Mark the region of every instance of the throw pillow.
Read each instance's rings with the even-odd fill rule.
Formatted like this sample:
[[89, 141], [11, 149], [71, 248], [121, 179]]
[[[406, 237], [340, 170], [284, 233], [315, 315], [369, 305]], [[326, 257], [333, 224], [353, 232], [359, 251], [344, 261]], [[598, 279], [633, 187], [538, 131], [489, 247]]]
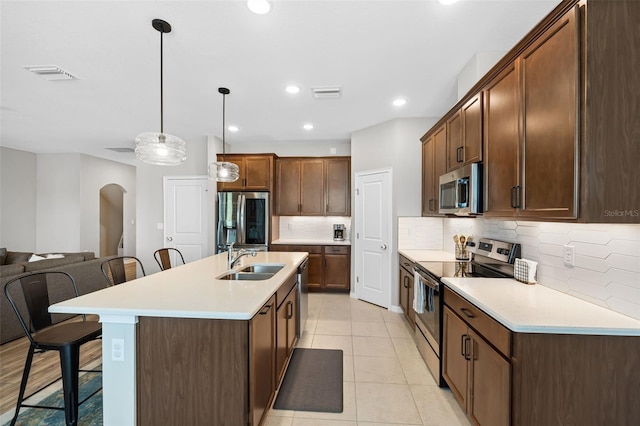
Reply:
[[7, 252], [6, 248], [0, 248], [0, 265], [3, 265], [5, 262], [7, 256]]
[[15, 264], [19, 263], [28, 262], [29, 259], [33, 253], [34, 252], [19, 252], [7, 251], [7, 256], [5, 260], [5, 264]]
[[47, 258], [40, 256], [36, 254], [32, 254], [28, 261], [31, 262], [32, 262], [43, 260]]

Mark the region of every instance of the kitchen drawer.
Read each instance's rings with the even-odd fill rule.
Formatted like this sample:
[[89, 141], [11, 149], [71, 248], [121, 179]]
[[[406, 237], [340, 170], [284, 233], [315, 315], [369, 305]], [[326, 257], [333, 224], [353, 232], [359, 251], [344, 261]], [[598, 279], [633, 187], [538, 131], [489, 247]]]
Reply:
[[287, 245], [275, 244], [271, 246], [271, 251], [286, 252], [306, 252], [311, 253], [322, 254], [322, 246], [314, 245], [313, 246], [307, 245]]
[[470, 326], [480, 334], [507, 358], [511, 358], [511, 332], [480, 309], [451, 290], [445, 287], [444, 296], [444, 303]]
[[278, 289], [276, 293], [276, 305], [279, 309], [279, 307], [286, 298], [289, 293], [293, 287], [297, 284], [297, 273], [294, 272]]
[[399, 263], [401, 267], [402, 267], [410, 273], [413, 274], [413, 269], [414, 263], [404, 256], [400, 254], [399, 255]]
[[347, 246], [324, 246], [324, 253], [327, 254], [349, 254], [349, 247]]

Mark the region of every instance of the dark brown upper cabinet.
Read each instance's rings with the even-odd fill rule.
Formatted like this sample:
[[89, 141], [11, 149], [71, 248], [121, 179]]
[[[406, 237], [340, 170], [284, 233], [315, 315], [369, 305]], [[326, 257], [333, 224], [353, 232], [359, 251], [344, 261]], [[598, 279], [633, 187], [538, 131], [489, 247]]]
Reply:
[[448, 172], [474, 162], [480, 162], [482, 159], [482, 93], [480, 92], [466, 103], [447, 120], [447, 163], [446, 167]]
[[[274, 187], [275, 165], [275, 154], [225, 154], [225, 160], [238, 165], [240, 178], [234, 182], [218, 182], [218, 191], [273, 191]], [[218, 155], [218, 161], [222, 161], [224, 156]]]

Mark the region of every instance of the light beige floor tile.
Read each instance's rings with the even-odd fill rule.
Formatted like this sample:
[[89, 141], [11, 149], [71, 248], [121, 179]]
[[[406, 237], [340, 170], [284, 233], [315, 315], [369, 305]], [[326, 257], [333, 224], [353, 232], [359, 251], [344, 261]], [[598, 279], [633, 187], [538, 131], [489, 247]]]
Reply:
[[343, 381], [348, 382], [354, 382], [355, 380], [354, 367], [354, 363], [353, 356], [349, 355], [343, 355]]
[[269, 415], [265, 420], [265, 421], [262, 426], [291, 426], [293, 422], [293, 417], [287, 417], [275, 416]]
[[391, 337], [396, 337], [409, 338], [413, 336], [414, 332], [410, 327], [406, 321], [400, 322], [385, 322], [386, 326]]
[[305, 348], [309, 348], [313, 347], [311, 346], [313, 341], [314, 335], [305, 332], [298, 340], [297, 344], [296, 342], [296, 347]]
[[314, 340], [313, 338], [312, 348], [329, 349], [339, 349], [343, 350], [343, 355], [353, 355], [353, 344], [351, 336], [343, 336], [321, 335], [315, 335]]
[[354, 421], [330, 420], [323, 419], [301, 418], [294, 418], [292, 426], [357, 426], [357, 423]]
[[322, 308], [318, 316], [318, 320], [346, 320], [348, 321], [352, 319], [351, 312], [348, 308], [344, 309], [326, 309]]
[[408, 383], [411, 384], [419, 384], [436, 386], [436, 383], [428, 369], [422, 358], [407, 357], [399, 356], [399, 360]]
[[396, 352], [399, 357], [402, 356], [406, 357], [421, 358], [421, 356], [418, 350], [414, 340], [412, 337], [407, 338], [395, 337], [391, 338]]
[[388, 330], [383, 322], [368, 322], [352, 321], [352, 335], [357, 336], [389, 337]]
[[352, 324], [350, 320], [319, 319], [315, 330], [315, 334], [318, 335], [322, 334], [325, 335], [352, 335]]
[[386, 310], [382, 312], [383, 320], [386, 322], [400, 322], [405, 321], [403, 313], [398, 313], [388, 310]]
[[[411, 425], [404, 423], [387, 423], [371, 422], [367, 422], [359, 421], [357, 426], [414, 426], [416, 425]], [[441, 426], [445, 426], [447, 425], [443, 425]]]
[[397, 357], [382, 357], [360, 356], [353, 356], [355, 376], [355, 380], [357, 384], [364, 383], [379, 383], [406, 384], [407, 382], [400, 363]]
[[373, 356], [392, 357], [396, 356], [395, 350], [391, 339], [387, 337], [379, 337], [353, 336], [353, 354], [363, 356]]
[[[270, 417], [293, 417], [295, 413], [295, 411], [291, 410], [283, 410], [270, 408], [268, 415]], [[273, 400], [272, 404], [275, 403], [275, 402], [277, 395]]]
[[351, 317], [353, 321], [366, 322], [377, 322], [384, 323], [382, 315], [382, 310], [378, 309], [365, 308], [361, 307], [352, 307], [351, 312]]
[[314, 334], [317, 326], [318, 319], [308, 319], [306, 323], [305, 330], [303, 331], [310, 333], [310, 334]]
[[470, 425], [465, 419], [459, 418], [447, 399], [444, 394], [444, 390], [437, 387], [425, 385], [411, 385], [410, 389], [421, 417], [424, 425], [434, 426], [447, 425], [455, 426], [464, 425]]
[[343, 413], [326, 413], [302, 411], [295, 411], [294, 419], [301, 418], [326, 419], [327, 420], [344, 420], [355, 421], [357, 420], [356, 409], [355, 383], [349, 382], [343, 382]]
[[458, 403], [452, 392], [449, 388], [440, 388], [441, 394], [449, 405], [462, 425], [467, 426], [471, 424], [471, 423], [467, 418], [463, 410]]
[[422, 421], [408, 385], [394, 384], [364, 383], [356, 383], [356, 400], [358, 416], [358, 421], [382, 422], [393, 423], [422, 424]]

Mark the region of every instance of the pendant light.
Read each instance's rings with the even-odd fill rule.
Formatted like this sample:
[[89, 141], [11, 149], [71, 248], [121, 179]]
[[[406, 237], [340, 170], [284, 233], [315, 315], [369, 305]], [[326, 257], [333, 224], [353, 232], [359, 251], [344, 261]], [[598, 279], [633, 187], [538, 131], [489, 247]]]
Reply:
[[163, 34], [171, 32], [171, 25], [166, 21], [159, 19], [153, 19], [152, 24], [153, 28], [160, 32], [160, 116], [161, 120], [160, 127], [160, 132], [148, 132], [138, 135], [135, 140], [136, 146], [135, 151], [137, 158], [148, 164], [159, 165], [178, 165], [182, 163], [186, 160], [186, 143], [179, 137], [164, 133], [163, 124]]
[[223, 108], [222, 131], [222, 148], [223, 146], [222, 162], [217, 161], [209, 164], [209, 169], [208, 173], [210, 178], [215, 178], [217, 182], [234, 182], [238, 180], [239, 176], [239, 169], [238, 165], [230, 162], [226, 162], [225, 151], [225, 135], [226, 125], [225, 121], [226, 109], [226, 95], [230, 94], [230, 89], [221, 87], [217, 91], [223, 95]]

